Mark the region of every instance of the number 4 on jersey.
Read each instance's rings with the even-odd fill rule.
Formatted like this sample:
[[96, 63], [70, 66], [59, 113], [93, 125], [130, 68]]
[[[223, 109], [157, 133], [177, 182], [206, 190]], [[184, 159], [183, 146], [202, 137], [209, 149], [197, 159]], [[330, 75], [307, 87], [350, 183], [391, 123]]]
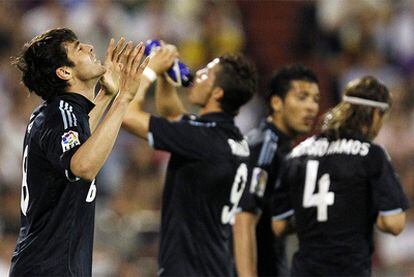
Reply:
[[314, 160], [307, 161], [306, 176], [305, 185], [303, 197], [303, 208], [317, 207], [317, 221], [323, 222], [328, 220], [328, 206], [333, 205], [334, 203], [334, 192], [329, 192], [330, 182], [330, 178], [329, 174], [323, 174], [318, 182], [319, 192], [314, 194], [315, 190], [317, 177], [318, 172], [319, 162]]

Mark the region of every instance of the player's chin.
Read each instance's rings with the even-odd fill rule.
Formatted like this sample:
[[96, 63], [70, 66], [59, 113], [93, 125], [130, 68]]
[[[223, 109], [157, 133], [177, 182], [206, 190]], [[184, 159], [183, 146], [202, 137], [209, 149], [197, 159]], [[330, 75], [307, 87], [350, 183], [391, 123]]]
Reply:
[[187, 94], [189, 101], [193, 103], [194, 104], [193, 102], [195, 101], [196, 90], [194, 88], [191, 88], [188, 90], [188, 94]]
[[311, 125], [303, 124], [302, 126], [298, 126], [298, 128], [296, 128], [296, 132], [301, 135], [305, 135], [310, 133], [312, 131], [312, 127], [314, 126]]
[[198, 101], [196, 100], [198, 99], [196, 99], [190, 95], [188, 99], [191, 104], [195, 105], [199, 105]]
[[107, 70], [104, 66], [100, 65], [99, 65], [97, 69], [98, 74], [96, 75], [101, 76], [105, 74]]
[[189, 98], [188, 98], [191, 104], [202, 107], [204, 106], [203, 103], [204, 105], [203, 101], [200, 100], [202, 99], [199, 99], [193, 95], [189, 95]]

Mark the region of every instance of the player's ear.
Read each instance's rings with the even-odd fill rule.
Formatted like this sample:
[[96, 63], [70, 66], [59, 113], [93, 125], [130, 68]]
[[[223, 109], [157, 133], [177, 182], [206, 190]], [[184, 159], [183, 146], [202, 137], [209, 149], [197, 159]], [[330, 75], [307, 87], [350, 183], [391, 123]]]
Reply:
[[283, 108], [283, 102], [282, 98], [276, 95], [274, 95], [271, 97], [270, 104], [271, 106], [273, 111], [277, 113], [281, 112]]
[[224, 94], [224, 90], [220, 87], [215, 87], [212, 92], [212, 96], [216, 101], [220, 101], [223, 98]]
[[378, 108], [373, 108], [372, 115], [371, 123], [368, 128], [368, 135], [369, 139], [373, 140], [378, 134], [382, 126], [384, 117], [384, 113]]
[[64, 66], [57, 68], [56, 71], [55, 70], [57, 76], [61, 79], [67, 81], [71, 79], [72, 77], [72, 72], [71, 68], [66, 66]]
[[372, 124], [370, 125], [378, 125], [382, 123], [383, 115], [383, 114], [379, 108], [374, 108], [372, 114]]

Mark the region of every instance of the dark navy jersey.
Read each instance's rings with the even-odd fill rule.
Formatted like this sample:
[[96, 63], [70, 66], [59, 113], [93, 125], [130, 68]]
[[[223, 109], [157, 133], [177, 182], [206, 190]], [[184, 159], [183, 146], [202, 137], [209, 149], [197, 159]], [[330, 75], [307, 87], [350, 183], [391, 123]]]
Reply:
[[356, 138], [329, 139], [322, 136], [316, 136], [308, 139], [293, 149], [289, 155], [286, 166], [275, 193], [274, 212], [276, 219], [282, 219], [295, 214], [299, 243], [299, 249], [294, 258], [292, 270], [292, 275], [330, 275], [334, 276], [343, 275], [369, 275], [371, 267], [371, 256], [373, 249], [372, 238], [374, 225], [378, 214], [386, 215], [397, 214], [408, 208], [408, 202], [385, 151], [378, 145]]
[[234, 124], [232, 117], [223, 113], [209, 113], [198, 118], [194, 116], [184, 116], [180, 121], [172, 122], [162, 118], [151, 116], [148, 138], [154, 148], [171, 152], [171, 156], [167, 171], [163, 196], [161, 230], [161, 238], [159, 256], [159, 275], [166, 276], [229, 276], [233, 275], [232, 252], [229, 244], [231, 236], [231, 224], [234, 220], [234, 215], [247, 181], [247, 169], [246, 162], [249, 155], [248, 145], [239, 130]]
[[249, 174], [247, 186], [241, 199], [239, 206], [239, 211], [241, 211], [261, 214], [256, 229], [257, 251], [257, 270], [259, 276], [284, 276], [288, 274], [287, 259], [285, 251], [285, 239], [279, 239], [274, 236], [271, 227], [271, 201], [275, 183], [286, 156], [291, 149], [292, 142], [290, 138], [275, 127], [273, 123], [269, 122], [263, 122], [260, 127], [249, 132], [247, 137], [251, 153], [248, 165], [248, 170]]
[[77, 93], [65, 93], [45, 102], [31, 115], [24, 139], [23, 156], [23, 173], [21, 203], [21, 226], [16, 248], [13, 254], [10, 276], [86, 276], [91, 275], [94, 217], [96, 188], [94, 182], [88, 182], [73, 175], [70, 170], [70, 161], [75, 152], [90, 135], [89, 120], [88, 114], [93, 107], [93, 103]]

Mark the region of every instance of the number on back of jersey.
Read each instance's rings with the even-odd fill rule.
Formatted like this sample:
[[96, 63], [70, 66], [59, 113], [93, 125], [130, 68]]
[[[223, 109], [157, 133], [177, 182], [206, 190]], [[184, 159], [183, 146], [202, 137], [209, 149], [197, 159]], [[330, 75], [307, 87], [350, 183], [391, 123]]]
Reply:
[[89, 190], [87, 194], [87, 197], [85, 201], [89, 203], [93, 202], [96, 196], [97, 189], [95, 183], [95, 179], [94, 179], [91, 184]]
[[319, 162], [314, 160], [311, 160], [307, 162], [305, 183], [303, 197], [303, 208], [317, 207], [317, 222], [323, 222], [328, 220], [328, 206], [333, 205], [334, 203], [334, 192], [329, 192], [330, 182], [330, 176], [326, 173], [322, 175], [318, 182], [318, 186], [319, 190], [318, 193], [314, 193], [315, 191], [318, 172]]
[[246, 164], [242, 163], [239, 167], [236, 173], [234, 181], [232, 186], [231, 191], [230, 199], [231, 205], [225, 205], [222, 210], [221, 220], [223, 224], [234, 224], [234, 216], [237, 210], [239, 202], [241, 198], [246, 185], [247, 180], [248, 170]]
[[22, 182], [21, 196], [21, 200], [20, 204], [22, 213], [26, 216], [27, 215], [27, 211], [29, 204], [29, 191], [27, 183], [27, 162], [28, 150], [28, 146], [27, 144], [24, 150], [22, 166], [23, 175]]

